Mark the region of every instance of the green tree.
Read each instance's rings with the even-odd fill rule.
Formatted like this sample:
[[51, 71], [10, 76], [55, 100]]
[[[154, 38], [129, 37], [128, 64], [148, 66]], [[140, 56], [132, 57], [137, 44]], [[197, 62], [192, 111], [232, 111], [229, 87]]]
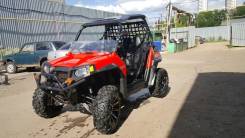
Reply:
[[175, 23], [175, 27], [185, 27], [190, 25], [189, 20], [190, 22], [190, 17], [187, 15], [179, 15], [176, 20]]
[[233, 11], [232, 12], [232, 18], [240, 18], [245, 16], [245, 6], [238, 6], [240, 7], [235, 7], [237, 8]]
[[221, 25], [221, 22], [226, 19], [226, 11], [224, 10], [215, 10], [213, 11], [201, 12], [197, 15], [196, 22], [196, 27], [208, 27], [217, 26]]

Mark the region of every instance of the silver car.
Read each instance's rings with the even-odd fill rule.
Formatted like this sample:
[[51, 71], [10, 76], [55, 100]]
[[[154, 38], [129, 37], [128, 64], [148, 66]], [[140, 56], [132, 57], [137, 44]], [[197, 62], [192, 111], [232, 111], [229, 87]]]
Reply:
[[62, 47], [55, 51], [50, 51], [48, 54], [48, 60], [53, 60], [64, 56], [70, 51], [71, 47], [71, 43], [68, 43], [62, 46]]

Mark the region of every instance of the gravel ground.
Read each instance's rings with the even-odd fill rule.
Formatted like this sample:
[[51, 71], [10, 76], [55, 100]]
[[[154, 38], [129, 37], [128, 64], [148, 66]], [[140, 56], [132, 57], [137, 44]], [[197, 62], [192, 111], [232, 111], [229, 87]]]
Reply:
[[0, 137], [4, 138], [8, 138], [18, 137], [22, 138], [37, 137], [52, 137], [65, 138], [69, 137], [73, 138], [100, 137], [145, 138], [154, 137], [158, 138], [173, 137], [187, 138], [198, 137], [204, 138], [215, 137], [245, 137], [245, 84], [245, 48], [234, 48], [230, 49], [226, 47], [226, 43], [209, 43], [180, 53], [163, 55], [164, 59], [159, 66], [167, 69], [169, 73], [171, 88], [168, 95], [164, 98], [148, 98], [139, 105], [127, 108], [123, 113], [121, 126], [115, 134], [107, 136], [101, 134], [94, 129], [91, 116], [66, 108], [60, 116], [50, 119], [44, 119], [37, 116], [33, 111], [31, 103], [32, 98], [32, 94], [35, 88], [35, 84], [32, 73], [20, 73], [8, 76], [10, 77], [9, 85], [0, 85]]

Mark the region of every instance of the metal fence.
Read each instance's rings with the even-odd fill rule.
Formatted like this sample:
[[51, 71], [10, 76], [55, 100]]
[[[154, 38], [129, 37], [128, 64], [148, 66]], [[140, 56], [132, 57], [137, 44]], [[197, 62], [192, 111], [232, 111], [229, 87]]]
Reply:
[[230, 26], [217, 26], [215, 27], [196, 28], [195, 30], [196, 36], [200, 36], [207, 39], [207, 40], [211, 41], [215, 41], [230, 40]]
[[245, 46], [245, 22], [241, 23], [233, 23], [231, 26], [231, 40], [232, 38], [231, 42], [231, 45], [234, 46]]
[[176, 28], [172, 28], [171, 31], [170, 39], [176, 38], [177, 39], [183, 39], [188, 42], [188, 47], [194, 47], [195, 45], [195, 40], [197, 36], [205, 38], [208, 41], [229, 41], [231, 37], [230, 36], [230, 26], [220, 26], [212, 27], [198, 28], [193, 27], [195, 26], [190, 26], [188, 27]]
[[65, 41], [69, 41], [74, 40], [76, 34], [80, 28], [81, 25], [86, 22], [95, 19], [119, 15], [120, 14], [107, 12], [85, 8], [70, 6], [55, 2], [51, 2], [47, 0], [0, 0], [0, 47], [5, 47], [5, 51], [0, 49], [0, 59], [6, 52], [6, 51], [18, 49], [21, 45], [28, 42], [43, 41], [58, 40]]
[[194, 47], [195, 45], [195, 28], [194, 26], [190, 26], [188, 27], [176, 28], [172, 28], [171, 31], [170, 39], [182, 39], [187, 42], [188, 42], [188, 48]]

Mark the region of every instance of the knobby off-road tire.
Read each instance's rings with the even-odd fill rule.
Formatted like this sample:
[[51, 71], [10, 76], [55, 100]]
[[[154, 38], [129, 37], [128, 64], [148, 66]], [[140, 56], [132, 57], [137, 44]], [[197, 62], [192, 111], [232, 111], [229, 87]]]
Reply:
[[151, 87], [152, 95], [152, 96], [157, 97], [162, 97], [166, 96], [167, 93], [169, 88], [168, 83], [169, 85], [169, 80], [167, 71], [164, 69], [160, 69], [157, 71], [155, 83], [153, 87], [152, 89]]
[[14, 62], [7, 62], [6, 67], [6, 69], [7, 73], [12, 74], [16, 73], [17, 71], [17, 67]]
[[103, 87], [98, 91], [98, 94], [93, 104], [93, 112], [92, 110], [94, 124], [95, 128], [100, 132], [104, 134], [109, 134], [113, 133], [117, 130], [119, 123], [121, 108], [121, 101], [122, 101], [117, 87], [112, 85], [108, 85]]
[[46, 118], [51, 118], [56, 116], [60, 114], [63, 107], [62, 105], [57, 106], [57, 105], [54, 104], [54, 100], [42, 90], [40, 89], [36, 89], [33, 96], [32, 107], [33, 105], [34, 110], [36, 113], [37, 114], [41, 117]]

